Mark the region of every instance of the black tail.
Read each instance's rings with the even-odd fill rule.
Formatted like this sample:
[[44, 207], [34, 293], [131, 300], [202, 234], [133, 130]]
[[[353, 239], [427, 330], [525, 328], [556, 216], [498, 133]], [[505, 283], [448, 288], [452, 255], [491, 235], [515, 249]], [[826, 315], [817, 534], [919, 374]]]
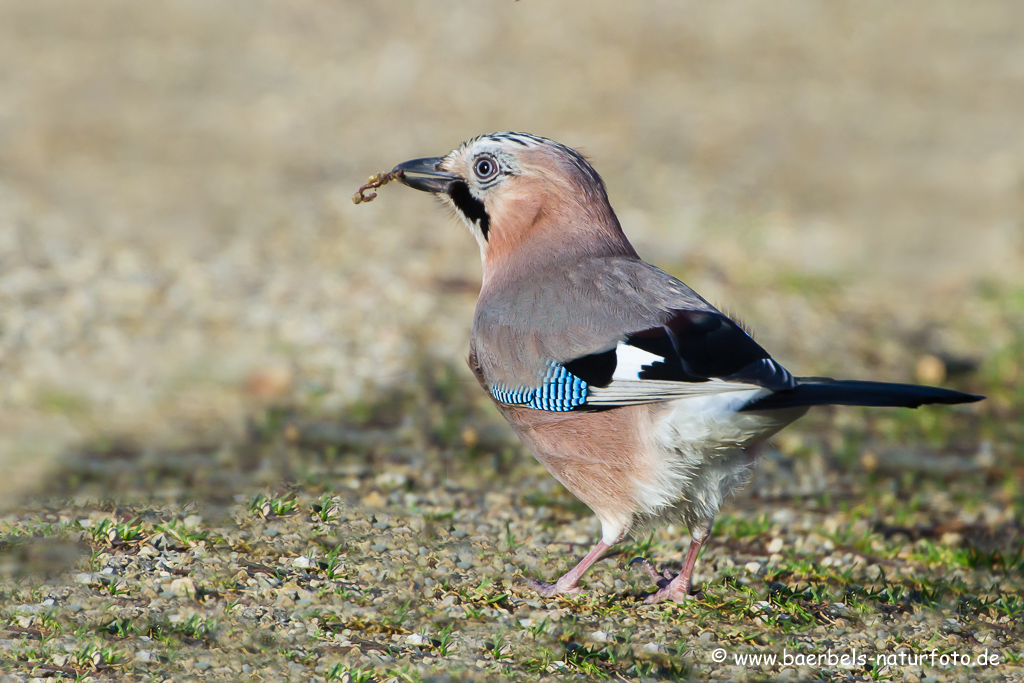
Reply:
[[826, 378], [798, 378], [796, 387], [790, 390], [779, 391], [745, 406], [743, 410], [765, 410], [820, 405], [841, 405], [915, 408], [927, 404], [956, 404], [980, 401], [986, 397], [944, 389], [918, 385], [849, 380], [834, 380]]

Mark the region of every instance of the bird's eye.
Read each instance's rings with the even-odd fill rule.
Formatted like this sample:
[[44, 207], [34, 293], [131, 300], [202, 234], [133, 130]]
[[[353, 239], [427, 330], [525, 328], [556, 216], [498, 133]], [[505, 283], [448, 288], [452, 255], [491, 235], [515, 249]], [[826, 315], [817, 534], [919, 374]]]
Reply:
[[474, 163], [474, 171], [477, 177], [482, 180], [487, 180], [497, 174], [498, 166], [494, 159], [487, 157], [481, 157]]

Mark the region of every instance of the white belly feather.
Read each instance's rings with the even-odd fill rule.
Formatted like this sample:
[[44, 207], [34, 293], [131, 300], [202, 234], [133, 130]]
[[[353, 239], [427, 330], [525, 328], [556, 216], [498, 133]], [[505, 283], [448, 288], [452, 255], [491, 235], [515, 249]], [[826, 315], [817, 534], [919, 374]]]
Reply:
[[719, 394], [697, 395], [668, 402], [655, 419], [654, 463], [645, 481], [637, 481], [642, 512], [639, 524], [666, 517], [679, 518], [690, 526], [705, 518], [713, 518], [714, 512], [732, 492], [746, 483], [755, 457], [742, 449], [767, 438], [802, 415], [807, 408], [758, 412], [738, 412], [746, 403], [771, 392], [759, 388], [743, 391], [731, 391]]

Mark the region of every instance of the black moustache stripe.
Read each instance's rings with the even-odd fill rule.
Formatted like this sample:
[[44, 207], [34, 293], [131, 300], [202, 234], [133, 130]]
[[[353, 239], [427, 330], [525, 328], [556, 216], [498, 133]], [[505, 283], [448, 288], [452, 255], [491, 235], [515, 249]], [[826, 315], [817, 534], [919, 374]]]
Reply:
[[477, 223], [485, 241], [488, 237], [489, 227], [489, 217], [482, 202], [472, 196], [466, 183], [461, 181], [452, 182], [448, 192], [457, 209], [471, 222]]

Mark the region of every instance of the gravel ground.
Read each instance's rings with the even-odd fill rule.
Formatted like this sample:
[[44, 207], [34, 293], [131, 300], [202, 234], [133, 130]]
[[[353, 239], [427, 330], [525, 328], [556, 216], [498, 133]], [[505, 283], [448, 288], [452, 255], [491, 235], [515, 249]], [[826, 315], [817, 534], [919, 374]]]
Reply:
[[[522, 588], [524, 576], [556, 577], [600, 535], [597, 523], [506, 437], [491, 411], [450, 374], [418, 385], [424, 388], [365, 407], [357, 422], [311, 420], [298, 413], [272, 412], [253, 424], [248, 442], [214, 451], [150, 454], [124, 451], [90, 455], [65, 468], [54, 496], [0, 519], [5, 541], [0, 586], [4, 596], [0, 657], [11, 669], [7, 680], [55, 675], [102, 680], [535, 680], [553, 677], [642, 680], [779, 678], [848, 681], [1024, 680], [1021, 505], [1018, 475], [990, 444], [971, 451], [977, 416], [958, 415], [939, 445], [908, 452], [885, 435], [890, 429], [933, 429], [941, 411], [911, 425], [865, 413], [832, 415], [768, 448], [751, 489], [724, 512], [694, 575], [702, 592], [690, 604], [646, 606], [638, 599], [652, 588], [627, 562], [638, 555], [677, 570], [686, 548], [684, 531], [671, 528], [631, 542], [590, 571], [582, 597], [545, 600]], [[782, 659], [830, 654], [872, 658], [849, 666]], [[940, 663], [954, 654], [998, 663], [966, 666]], [[394, 407], [425, 409], [397, 423]], [[735, 657], [775, 655], [778, 662], [745, 662]]]
[[[396, 680], [587, 678], [817, 678], [827, 680], [1021, 680], [1024, 448], [1024, 18], [1018, 5], [905, 4], [879, 7], [802, 3], [686, 5], [652, 2], [629, 10], [609, 1], [438, 6], [436, 2], [144, 3], [110, 0], [69, 11], [56, 0], [0, 3], [0, 516], [0, 680], [61, 676], [115, 680], [257, 679]], [[462, 363], [479, 273], [474, 241], [420, 195], [389, 185], [370, 206], [353, 206], [348, 197], [367, 175], [409, 158], [443, 153], [468, 136], [504, 128], [532, 131], [585, 149], [607, 181], [613, 203], [640, 252], [749, 324], [763, 344], [796, 373], [934, 382], [990, 396], [984, 403], [948, 411], [817, 411], [771, 444], [754, 484], [725, 511], [696, 575], [704, 596], [690, 605], [647, 607], [634, 598], [648, 588], [625, 564], [637, 554], [678, 567], [686, 530], [664, 529], [596, 566], [580, 599], [541, 601], [519, 589], [523, 576], [557, 577], [596, 536], [595, 522], [517, 445]], [[994, 666], [736, 664], [733, 655], [844, 652], [1001, 654]]]

